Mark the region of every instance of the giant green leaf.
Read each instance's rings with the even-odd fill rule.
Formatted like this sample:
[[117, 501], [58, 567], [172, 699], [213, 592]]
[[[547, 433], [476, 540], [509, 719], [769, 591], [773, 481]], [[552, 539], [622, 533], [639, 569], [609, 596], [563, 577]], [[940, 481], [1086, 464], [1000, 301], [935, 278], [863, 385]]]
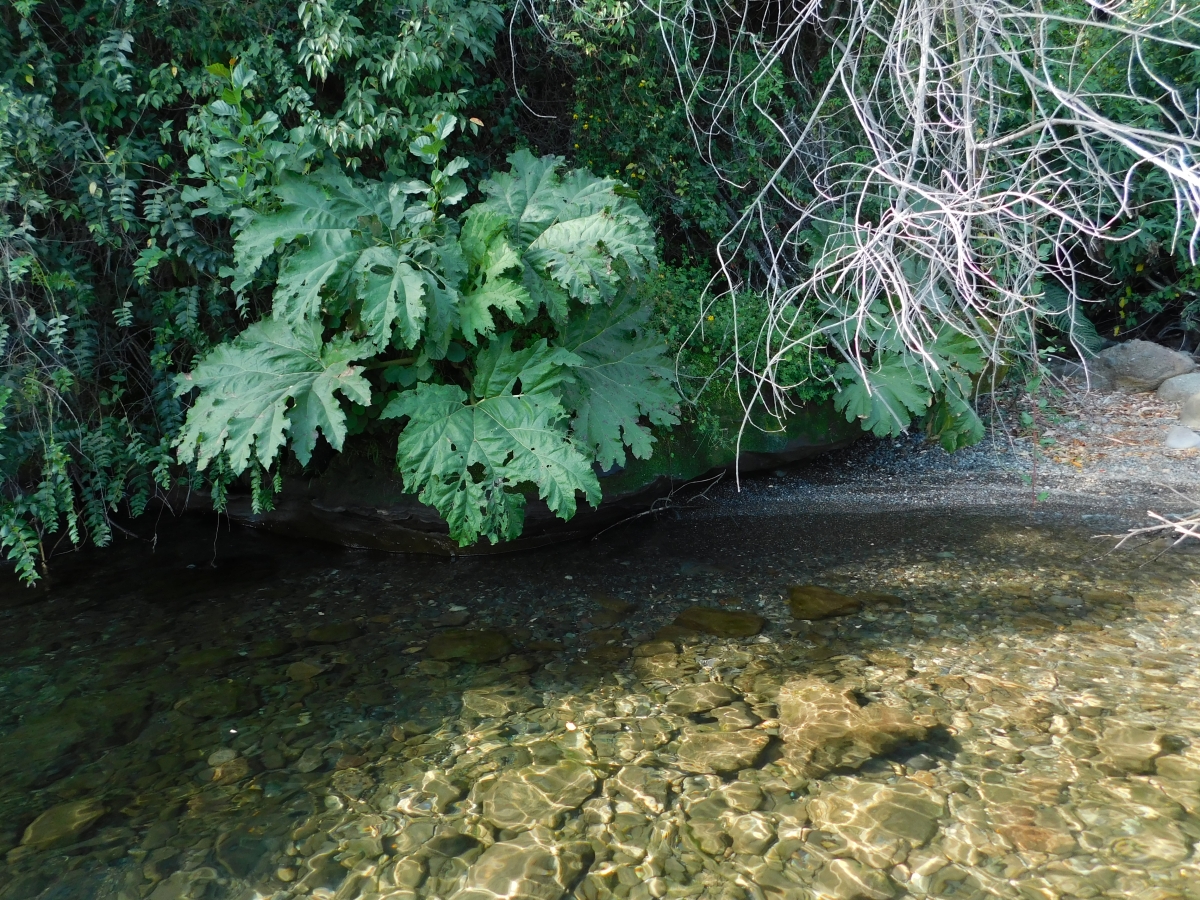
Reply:
[[569, 292], [572, 298], [591, 304], [598, 299], [610, 300], [627, 279], [644, 277], [649, 260], [653, 259], [654, 247], [649, 235], [629, 227], [628, 223], [607, 213], [601, 212], [582, 218], [556, 223], [545, 230], [525, 251], [524, 261], [541, 276], [556, 282]]
[[319, 431], [334, 448], [340, 450], [346, 434], [345, 417], [336, 394], [367, 406], [370, 402], [370, 386], [352, 363], [371, 352], [370, 348], [342, 336], [324, 345], [319, 323], [303, 323], [293, 326], [270, 318], [250, 326], [230, 343], [217, 346], [189, 372], [179, 378], [177, 390], [181, 395], [199, 387], [200, 394], [188, 414], [178, 442], [180, 461], [205, 469], [215, 457], [224, 453], [234, 474], [244, 471], [253, 454], [264, 467], [272, 465], [288, 433], [299, 461], [308, 463]]
[[306, 280], [305, 269], [320, 261], [322, 253], [335, 252], [350, 239], [352, 230], [358, 228], [360, 218], [371, 218], [388, 212], [387, 199], [357, 186], [334, 167], [326, 167], [311, 175], [286, 174], [274, 191], [282, 203], [276, 212], [255, 214], [237, 236], [234, 249], [236, 267], [232, 287], [238, 293], [243, 291], [267, 257], [303, 236], [328, 250], [311, 257], [305, 266], [296, 265], [290, 278]]
[[466, 218], [459, 237], [459, 244], [471, 275], [461, 298], [459, 309], [461, 331], [468, 343], [475, 345], [480, 337], [493, 335], [496, 325], [492, 310], [500, 310], [515, 323], [524, 322], [527, 308], [533, 306], [528, 290], [517, 281], [505, 276], [509, 271], [521, 269], [521, 257], [508, 239], [506, 217], [495, 211], [484, 210]]
[[515, 322], [522, 321], [525, 306], [530, 302], [529, 294], [523, 285], [506, 278], [497, 278], [486, 281], [483, 285], [464, 294], [459, 304], [460, 327], [466, 340], [473, 345], [477, 343], [477, 336], [488, 336], [494, 333], [496, 327], [492, 309], [499, 309]]
[[[488, 346], [472, 390], [478, 401], [470, 404], [466, 391], [455, 385], [422, 384], [390, 401], [382, 418], [408, 418], [397, 445], [397, 464], [408, 490], [420, 493], [421, 500], [437, 509], [449, 525], [451, 536], [465, 546], [485, 535], [493, 542], [519, 534], [522, 525], [524, 501], [517, 489], [531, 483], [552, 511], [566, 520], [575, 514], [578, 491], [594, 506], [599, 502], [600, 487], [588, 459], [571, 442], [565, 413], [555, 393], [545, 389], [555, 368], [571, 358], [564, 350], [547, 347], [544, 341], [524, 351], [511, 351], [511, 336], [504, 336], [498, 347]], [[510, 393], [520, 385], [522, 393]]]
[[581, 358], [561, 347], [551, 347], [544, 338], [521, 350], [512, 350], [513, 332], [508, 332], [498, 336], [482, 349], [476, 360], [476, 371], [472, 383], [472, 397], [483, 399], [509, 394], [535, 395], [551, 390], [567, 377], [567, 369], [582, 364]]
[[616, 192], [620, 183], [578, 170], [560, 178], [561, 158], [549, 156], [537, 159], [523, 149], [510, 156], [511, 172], [495, 175], [480, 187], [488, 198], [467, 212], [467, 225], [483, 231], [471, 221], [477, 218], [504, 218], [509, 236], [521, 253], [526, 276], [522, 279], [533, 300], [543, 305], [559, 325], [566, 319], [566, 296], [586, 304], [613, 299], [622, 280], [640, 278], [656, 264], [653, 230], [641, 209]]
[[642, 420], [661, 426], [676, 425], [679, 399], [663, 339], [645, 328], [651, 311], [628, 294], [610, 307], [596, 305], [574, 311], [558, 343], [582, 361], [567, 372], [567, 387], [564, 397], [567, 408], [574, 412], [573, 434], [590, 449], [602, 469], [625, 464], [625, 446], [629, 447], [635, 457], [645, 459], [651, 455], [654, 437]]
[[345, 287], [351, 272], [362, 253], [369, 246], [356, 232], [325, 230], [309, 234], [303, 245], [287, 256], [281, 265], [273, 299], [273, 316], [287, 322], [296, 323], [315, 318], [321, 312], [322, 292], [326, 288], [335, 292]]
[[493, 211], [506, 219], [511, 235], [525, 247], [555, 219], [559, 205], [552, 198], [559, 181], [557, 172], [564, 161], [562, 157], [550, 156], [535, 158], [528, 150], [520, 149], [508, 158], [511, 168], [509, 172], [495, 174], [480, 186], [488, 200], [475, 206], [468, 213], [473, 216]]
[[412, 348], [420, 338], [426, 311], [424, 299], [425, 283], [421, 276], [410, 264], [411, 260], [393, 247], [377, 246], [363, 251], [355, 265], [360, 281], [358, 291], [361, 302], [360, 317], [363, 327], [377, 347], [385, 347], [391, 339], [395, 327], [399, 328], [404, 347]]
[[870, 431], [878, 437], [897, 436], [910, 426], [913, 416], [923, 414], [929, 406], [931, 394], [922, 365], [907, 358], [904, 353], [880, 353], [879, 358], [874, 365], [862, 372], [849, 363], [842, 363], [834, 373], [841, 386], [834, 399], [835, 407], [845, 414], [847, 421], [859, 420], [863, 429]]
[[953, 452], [964, 447], [979, 443], [986, 435], [983, 423], [971, 404], [957, 390], [949, 389], [942, 392], [931, 408], [926, 426], [926, 430], [930, 437], [936, 438], [947, 452]]

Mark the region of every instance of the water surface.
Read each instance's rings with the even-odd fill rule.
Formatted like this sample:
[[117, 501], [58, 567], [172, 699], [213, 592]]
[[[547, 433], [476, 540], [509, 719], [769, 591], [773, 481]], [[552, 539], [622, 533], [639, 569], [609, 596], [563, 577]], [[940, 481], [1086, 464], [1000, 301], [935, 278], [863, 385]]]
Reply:
[[[736, 514], [722, 509], [614, 529], [593, 542], [489, 559], [413, 559], [312, 547], [193, 522], [146, 544], [64, 558], [46, 591], [0, 593], [0, 898], [385, 898], [425, 900], [710, 898], [714, 900], [807, 900], [811, 898], [1200, 898], [1200, 597], [1200, 555], [1149, 547], [1109, 555], [1093, 533], [1114, 528], [1103, 515], [945, 512]], [[791, 587], [810, 584], [837, 592], [797, 592], [799, 612], [814, 596], [842, 609], [818, 621], [793, 618]]]

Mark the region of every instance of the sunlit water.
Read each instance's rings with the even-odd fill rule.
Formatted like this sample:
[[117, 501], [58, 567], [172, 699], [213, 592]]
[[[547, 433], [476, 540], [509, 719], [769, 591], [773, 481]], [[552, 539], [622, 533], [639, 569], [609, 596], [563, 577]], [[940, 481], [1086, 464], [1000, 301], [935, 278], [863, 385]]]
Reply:
[[[1200, 555], [1149, 548], [1106, 555], [1103, 519], [929, 512], [850, 516], [710, 514], [616, 528], [597, 541], [520, 555], [452, 561], [341, 552], [237, 532], [214, 535], [196, 524], [150, 548], [136, 544], [64, 561], [49, 592], [0, 594], [0, 898], [436, 898], [804, 900], [811, 898], [1200, 898], [1200, 596]], [[838, 593], [795, 591], [796, 600], [841, 613], [815, 622], [792, 618], [793, 585], [820, 585]]]

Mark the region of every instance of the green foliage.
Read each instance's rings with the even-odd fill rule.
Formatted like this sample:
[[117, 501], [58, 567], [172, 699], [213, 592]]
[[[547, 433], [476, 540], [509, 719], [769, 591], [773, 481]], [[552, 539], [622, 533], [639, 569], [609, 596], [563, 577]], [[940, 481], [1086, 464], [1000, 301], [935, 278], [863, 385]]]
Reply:
[[588, 448], [603, 470], [624, 463], [626, 445], [637, 458], [650, 458], [654, 437], [644, 421], [653, 426], [668, 427], [678, 423], [678, 396], [674, 386], [674, 373], [668, 370], [663, 338], [646, 328], [651, 312], [650, 306], [640, 304], [635, 296], [628, 295], [609, 306], [595, 305], [570, 318], [559, 342], [578, 359], [565, 379], [565, 399], [576, 414], [572, 429], [578, 441]]
[[578, 493], [595, 506], [600, 488], [592, 467], [624, 462], [626, 445], [640, 458], [650, 455], [653, 439], [644, 423], [671, 425], [677, 400], [662, 341], [644, 330], [647, 314], [632, 296], [637, 283], [656, 268], [652, 231], [643, 212], [617, 192], [618, 183], [578, 171], [562, 173], [562, 159], [514, 152], [508, 172], [497, 173], [480, 185], [485, 198], [456, 218], [451, 213], [465, 197], [460, 156], [441, 166], [441, 155], [459, 120], [442, 113], [410, 145], [410, 153], [429, 168], [425, 178], [353, 179], [331, 162], [305, 177], [284, 173], [259, 210], [238, 211], [232, 286], [244, 295], [271, 289], [271, 316], [206, 356], [179, 384], [180, 393], [200, 389], [178, 441], [181, 460], [222, 479], [276, 467], [287, 439], [300, 462], [308, 463], [318, 433], [340, 451], [349, 430], [337, 394], [362, 407], [368, 421], [400, 423], [396, 461], [407, 488], [439, 511], [460, 543], [511, 538], [521, 533], [526, 489], [535, 491], [555, 514], [567, 519], [575, 513]]
[[409, 490], [419, 490], [422, 501], [437, 508], [449, 524], [451, 536], [466, 545], [485, 534], [493, 543], [520, 535], [526, 498], [517, 489], [531, 483], [552, 511], [566, 520], [576, 512], [576, 491], [594, 506], [600, 501], [600, 488], [588, 455], [570, 439], [565, 408], [552, 388], [562, 380], [561, 369], [580, 364], [578, 358], [559, 348], [549, 348], [544, 339], [523, 351], [512, 351], [512, 332], [495, 337], [480, 354], [470, 396], [458, 385], [426, 383], [393, 399], [383, 413], [383, 418], [409, 418], [397, 445], [397, 465]]
[[[709, 285], [713, 253], [754, 196], [762, 228], [780, 234], [832, 169], [864, 146], [833, 92], [821, 99], [832, 56], [829, 35], [802, 34], [803, 53], [759, 69], [770, 28], [738, 13], [711, 35], [684, 98], [671, 59], [685, 48], [671, 18], [688, 7], [548, 0], [542, 17], [518, 35], [522, 59], [493, 62], [509, 8], [477, 0], [307, 0], [229, 4], [25, 0], [0, 7], [0, 549], [28, 582], [57, 543], [108, 542], [118, 517], [138, 516], [157, 495], [211, 481], [217, 502], [243, 476], [257, 509], [268, 509], [284, 475], [310, 463], [320, 440], [338, 450], [362, 432], [393, 437], [406, 486], [443, 513], [460, 542], [519, 534], [526, 502], [537, 495], [562, 517], [599, 496], [595, 473], [653, 453], [655, 432], [684, 419], [725, 441], [718, 413], [749, 397], [767, 364], [785, 405], [829, 398], [875, 434], [894, 434], [918, 421], [951, 450], [983, 434], [970, 402], [983, 362], [963, 335], [931, 325], [924, 356], [896, 336], [889, 296], [841, 297], [876, 310], [852, 346], [832, 305], [770, 306], [772, 255], [737, 231], [723, 247], [721, 283]], [[1144, 328], [1169, 311], [1200, 319], [1200, 278], [1175, 244], [1172, 195], [1162, 177], [1132, 170], [1130, 209], [1104, 209], [1124, 221], [1125, 238], [1095, 260], [1078, 247], [1069, 262], [1091, 287], [1101, 334]], [[1117, 97], [1126, 79], [1149, 77], [1114, 50], [1114, 31], [1080, 43], [1060, 21], [1062, 54], [1039, 61], [1047, 78], [1087, 77]], [[1197, 93], [1196, 54], [1162, 44], [1144, 48], [1149, 67], [1181, 98]], [[1047, 324], [1092, 349], [1100, 340], [1065, 297], [1045, 288]], [[806, 222], [782, 266], [801, 275], [839, 239]], [[533, 120], [504, 81], [519, 66], [559, 113], [557, 121]], [[801, 120], [821, 108], [820, 146], [793, 148], [773, 123]], [[867, 191], [847, 223], [880, 222], [893, 198]], [[1109, 115], [1152, 129], [1156, 111], [1113, 99]], [[1017, 129], [1038, 98], [1015, 90], [1009, 112]], [[865, 58], [858, 77], [874, 79], [876, 62]], [[1085, 7], [1067, 0], [1052, 7], [1075, 15]], [[1131, 168], [1118, 147], [1110, 171]], [[1079, 166], [1073, 149], [1052, 165]], [[656, 268], [656, 245], [673, 265]]]
[[346, 436], [345, 416], [335, 394], [365, 405], [370, 404], [370, 386], [352, 362], [369, 353], [369, 349], [342, 336], [327, 344], [322, 342], [320, 323], [302, 322], [295, 326], [270, 318], [253, 325], [228, 344], [219, 345], [202, 358], [191, 372], [180, 377], [180, 394], [199, 388], [200, 395], [189, 411], [179, 439], [181, 460], [204, 471], [216, 456], [224, 454], [230, 470], [236, 474], [245, 470], [253, 455], [264, 469], [271, 467], [288, 437], [300, 463], [308, 463], [319, 432], [339, 451]]
[[[713, 133], [722, 132], [720, 140], [697, 140], [696, 123], [707, 124], [712, 108], [701, 98], [709, 89], [720, 89], [719, 79], [705, 83], [685, 101], [670, 56], [682, 48], [664, 43], [663, 15], [679, 8], [670, 3], [667, 10], [606, 0], [585, 3], [548, 1], [543, 27], [550, 29], [557, 66], [542, 76], [549, 80], [571, 79], [570, 120], [564, 150], [580, 166], [628, 180], [660, 232], [666, 236], [668, 255], [707, 257], [741, 214], [744, 196], [763, 188], [774, 172], [765, 162], [782, 149], [779, 132], [770, 121], [772, 115], [802, 115], [808, 103], [803, 86], [775, 71], [772, 78], [759, 79], [754, 101], [721, 121]], [[730, 64], [735, 73], [748, 74], [758, 63], [750, 53], [743, 58], [720, 40], [707, 47], [715, 65]]]
[[[742, 398], [753, 389], [748, 373], [754, 372], [766, 347], [777, 354], [780, 387], [791, 405], [824, 401], [832, 395], [831, 375], [834, 364], [826, 342], [808, 308], [797, 307], [786, 322], [773, 318], [765, 295], [756, 291], [723, 292], [707, 268], [696, 264], [665, 267], [642, 288], [646, 303], [654, 309], [652, 322], [664, 335], [673, 353], [682, 391], [689, 402], [682, 410], [683, 419], [693, 424], [706, 439], [724, 445], [736, 440], [736, 428], [728, 419], [728, 410], [741, 408]], [[788, 343], [788, 330], [798, 335], [811, 335], [810, 341]]]
[[950, 452], [979, 442], [984, 436], [983, 426], [970, 401], [973, 390], [973, 377], [983, 372], [984, 360], [978, 341], [972, 337], [947, 329], [928, 342], [925, 356], [919, 356], [902, 342], [893, 321], [881, 318], [887, 324], [873, 336], [874, 361], [859, 367], [847, 362], [839, 365], [834, 374], [840, 388], [834, 399], [835, 406], [850, 421], [858, 420], [864, 429], [879, 437], [895, 437], [907, 430], [917, 418], [925, 418], [927, 433]]
[[[199, 356], [198, 373], [213, 374], [211, 348], [258, 316], [262, 292], [227, 290], [234, 249], [231, 233], [271, 207], [303, 206], [303, 175], [321, 160], [330, 172], [363, 169], [403, 174], [425, 168], [408, 147], [443, 140], [429, 127], [438, 115], [485, 107], [494, 89], [489, 64], [503, 22], [498, 5], [470, 0], [306, 0], [300, 3], [121, 3], [42, 0], [0, 6], [0, 393], [5, 399], [0, 437], [0, 546], [27, 582], [36, 578], [40, 559], [61, 541], [107, 543], [115, 516], [137, 516], [157, 493], [194, 485], [193, 473], [174, 464], [171, 448], [185, 416], [172, 379]], [[279, 347], [309, 347], [305, 317], [330, 279], [359, 279], [368, 295], [354, 340], [396, 331], [415, 344], [424, 297], [386, 247], [357, 257], [360, 269], [306, 270], [304, 256], [289, 257], [286, 288], [291, 338], [265, 325], [226, 350], [236, 356], [271, 331], [267, 380], [304, 372], [281, 360]], [[331, 440], [344, 429], [319, 380], [264, 406], [284, 416], [302, 453], [317, 426]], [[255, 502], [265, 501], [274, 482], [254, 467]], [[440, 193], [446, 202], [467, 187], [450, 174]], [[263, 429], [254, 452], [264, 454], [274, 439]], [[324, 196], [337, 190], [336, 179], [309, 187]], [[201, 418], [207, 432], [218, 405]], [[345, 239], [344, 229], [314, 239]], [[334, 365], [330, 350], [311, 356]], [[314, 254], [308, 233], [298, 239]]]

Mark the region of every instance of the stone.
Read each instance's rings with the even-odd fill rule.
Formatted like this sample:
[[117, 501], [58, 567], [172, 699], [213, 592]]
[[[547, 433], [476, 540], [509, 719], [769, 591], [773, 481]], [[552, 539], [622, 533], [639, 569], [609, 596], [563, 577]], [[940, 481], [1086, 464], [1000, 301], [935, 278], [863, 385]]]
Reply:
[[660, 655], [671, 654], [675, 654], [677, 650], [676, 646], [673, 642], [665, 640], [657, 640], [637, 645], [633, 650], [633, 656], [636, 658], [646, 658]]
[[178, 824], [173, 820], [157, 821], [148, 827], [139, 848], [148, 853], [166, 847], [178, 832]]
[[633, 661], [633, 671], [640, 678], [647, 680], [672, 680], [684, 678], [698, 671], [698, 665], [672, 652], [649, 656], [635, 657]]
[[500, 718], [514, 714], [528, 711], [538, 705], [519, 689], [508, 686], [498, 686], [464, 691], [462, 695], [462, 714], [465, 718], [474, 719]]
[[508, 637], [500, 632], [473, 630], [449, 630], [434, 635], [425, 649], [430, 658], [443, 661], [454, 660], [470, 663], [483, 663], [495, 661], [511, 652], [512, 646]]
[[42, 850], [74, 843], [108, 811], [99, 798], [88, 798], [55, 806], [40, 814], [25, 830], [21, 842], [21, 846]]
[[602, 594], [593, 594], [592, 601], [605, 610], [619, 616], [623, 616], [627, 615], [635, 609], [635, 605], [631, 602], [610, 595]]
[[745, 730], [734, 732], [716, 732], [684, 731], [677, 754], [677, 764], [679, 768], [691, 773], [704, 774], [716, 773], [721, 774], [735, 772], [753, 765], [771, 740], [770, 736], [760, 731]]
[[747, 611], [728, 610], [699, 606], [693, 606], [680, 613], [676, 618], [674, 624], [680, 627], [720, 637], [732, 638], [753, 636], [759, 633], [765, 625], [765, 620], [759, 615]]
[[1113, 856], [1136, 865], [1175, 864], [1187, 859], [1191, 852], [1190, 840], [1174, 822], [1164, 819], [1129, 818], [1122, 824], [1121, 833], [1109, 840], [1107, 848]]
[[406, 815], [422, 817], [427, 816], [441, 816], [450, 806], [464, 795], [465, 791], [460, 785], [450, 780], [446, 773], [438, 770], [430, 770], [423, 775], [421, 786], [417, 789], [403, 794], [397, 804], [397, 808]]
[[219, 785], [225, 785], [234, 784], [253, 774], [253, 767], [248, 759], [238, 756], [214, 768], [212, 779], [213, 783]]
[[345, 768], [335, 772], [331, 780], [332, 788], [353, 799], [358, 799], [375, 785], [375, 781], [369, 774], [358, 768]]
[[323, 673], [326, 669], [322, 664], [309, 660], [302, 660], [291, 664], [287, 667], [286, 672], [287, 676], [292, 680], [298, 682], [303, 682], [308, 681]]
[[360, 635], [361, 631], [358, 625], [351, 621], [346, 622], [330, 623], [311, 629], [307, 634], [307, 640], [313, 643], [339, 643], [354, 639]]
[[8, 789], [21, 788], [44, 783], [59, 774], [75, 749], [89, 737], [89, 727], [65, 710], [58, 710], [49, 714], [28, 718], [10, 734], [0, 737], [0, 782]]
[[558, 842], [550, 831], [544, 828], [535, 828], [511, 840], [493, 843], [468, 869], [460, 889], [450, 895], [450, 900], [558, 900], [572, 887], [579, 876], [591, 863], [594, 853], [590, 844], [582, 841]]
[[415, 891], [425, 880], [427, 873], [427, 868], [423, 859], [408, 857], [400, 860], [394, 868], [392, 874], [392, 880], [399, 888], [411, 891]]
[[211, 753], [207, 758], [207, 765], [214, 769], [237, 758], [239, 754], [235, 749], [227, 747], [223, 747]]
[[709, 714], [717, 720], [720, 731], [735, 731], [755, 727], [763, 720], [750, 709], [748, 705], [742, 702], [736, 702], [729, 705], [712, 709]]
[[269, 770], [276, 770], [284, 768], [286, 761], [282, 752], [277, 749], [270, 749], [263, 752], [259, 759], [264, 769]]
[[1154, 761], [1163, 752], [1162, 737], [1158, 732], [1142, 727], [1116, 724], [1107, 727], [1097, 744], [1105, 764], [1120, 772], [1134, 774], [1146, 774], [1153, 773], [1155, 768]]
[[899, 596], [885, 592], [875, 591], [867, 590], [869, 591], [859, 591], [852, 595], [852, 599], [858, 600], [861, 604], [876, 604], [888, 607], [899, 608], [903, 607], [908, 603], [905, 599]]
[[1010, 825], [997, 827], [997, 832], [1010, 841], [1018, 850], [1050, 854], [1060, 854], [1076, 849], [1077, 845], [1073, 836], [1067, 833], [1035, 825]]
[[814, 827], [837, 835], [846, 840], [850, 854], [865, 865], [878, 869], [887, 869], [905, 860], [912, 849], [925, 846], [938, 831], [938, 819], [946, 812], [941, 795], [914, 783], [904, 782], [893, 785], [859, 782], [845, 789], [826, 792], [808, 803], [808, 813]]
[[1179, 419], [1179, 424], [1191, 429], [1200, 428], [1200, 393], [1185, 400], [1182, 407]]
[[482, 789], [482, 805], [484, 817], [498, 828], [516, 831], [554, 823], [562, 813], [579, 807], [595, 790], [597, 778], [590, 768], [573, 760], [565, 759], [553, 765], [535, 765], [505, 772]]
[[214, 882], [219, 878], [219, 873], [211, 867], [202, 866], [189, 870], [176, 872], [157, 884], [149, 895], [147, 900], [199, 900], [205, 896]]
[[225, 718], [251, 712], [258, 707], [258, 700], [254, 691], [249, 685], [231, 680], [221, 680], [206, 684], [192, 694], [178, 701], [174, 708], [178, 711], [196, 718]]
[[713, 795], [719, 797], [729, 808], [741, 812], [748, 813], [757, 810], [764, 800], [761, 788], [752, 783], [743, 781], [733, 781], [720, 787]]
[[1187, 354], [1145, 340], [1131, 340], [1105, 349], [1091, 362], [1099, 380], [1106, 380], [1112, 384], [1113, 389], [1129, 392], [1147, 392], [1154, 391], [1169, 378], [1193, 372], [1196, 368], [1196, 362]]
[[1188, 427], [1179, 425], [1169, 427], [1163, 444], [1167, 449], [1180, 450], [1200, 447], [1200, 434]]
[[669, 789], [669, 783], [665, 774], [661, 770], [640, 766], [625, 766], [618, 771], [611, 781], [612, 786], [618, 794], [631, 802], [640, 804], [653, 814], [658, 815], [665, 811]]
[[807, 620], [819, 620], [831, 617], [848, 615], [858, 612], [862, 605], [858, 599], [818, 585], [794, 585], [789, 588], [789, 604], [793, 618]]
[[114, 654], [110, 661], [112, 667], [125, 674], [147, 668], [162, 661], [164, 654], [160, 649], [147, 645], [143, 645], [125, 648]]
[[673, 714], [684, 715], [709, 711], [716, 707], [723, 706], [739, 698], [739, 695], [724, 685], [709, 682], [709, 683], [688, 686], [673, 692], [667, 697], [666, 711]]
[[237, 653], [232, 649], [225, 647], [215, 647], [184, 654], [176, 657], [174, 661], [180, 670], [186, 673], [193, 673], [207, 671], [220, 668], [238, 658]]
[[249, 658], [254, 659], [272, 659], [286, 654], [289, 650], [291, 646], [290, 642], [283, 640], [268, 640], [257, 643], [249, 654]]
[[315, 746], [310, 746], [304, 750], [300, 757], [297, 759], [293, 767], [302, 774], [309, 774], [326, 765], [323, 750]]
[[254, 829], [245, 825], [219, 835], [215, 843], [214, 855], [218, 863], [230, 874], [237, 878], [246, 878], [261, 864], [269, 851], [266, 841], [261, 833], [256, 834]]
[[610, 628], [602, 628], [587, 632], [582, 635], [582, 640], [586, 643], [593, 646], [601, 646], [615, 642], [622, 641], [626, 635], [624, 629], [617, 627]]
[[726, 826], [726, 831], [731, 838], [734, 852], [756, 856], [761, 855], [775, 839], [775, 829], [771, 819], [762, 813], [752, 812], [731, 818]]
[[914, 722], [910, 712], [876, 703], [861, 707], [850, 690], [833, 686], [817, 678], [806, 677], [789, 680], [780, 690], [777, 701], [779, 710], [780, 734], [785, 743], [785, 761], [806, 776], [817, 776], [839, 767], [855, 768], [905, 742], [923, 740], [927, 730]]
[[1157, 398], [1165, 402], [1183, 402], [1196, 395], [1200, 395], [1200, 371], [1187, 374], [1179, 375], [1168, 378], [1159, 385], [1155, 393]]
[[911, 659], [908, 657], [894, 651], [882, 649], [868, 650], [864, 655], [873, 664], [881, 667], [903, 669], [911, 669]]
[[846, 859], [834, 859], [822, 868], [813, 881], [814, 895], [822, 900], [885, 900], [894, 897], [896, 892], [894, 884], [885, 873], [865, 868], [855, 861]]

